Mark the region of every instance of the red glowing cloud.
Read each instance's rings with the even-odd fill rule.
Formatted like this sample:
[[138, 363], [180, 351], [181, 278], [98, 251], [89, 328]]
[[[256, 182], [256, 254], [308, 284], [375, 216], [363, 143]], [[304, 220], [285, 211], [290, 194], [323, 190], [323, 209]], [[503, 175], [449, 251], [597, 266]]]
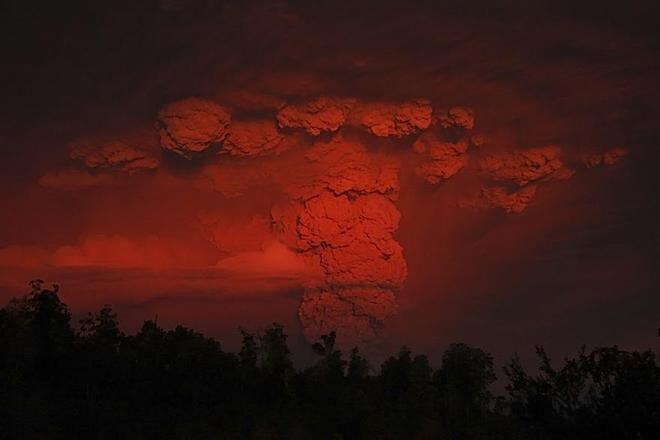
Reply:
[[[642, 34], [607, 23], [595, 26], [591, 12], [581, 21], [543, 9], [530, 20], [525, 6], [441, 6], [359, 2], [336, 7], [281, 1], [196, 9], [192, 1], [145, 15], [149, 37], [135, 43], [123, 32], [97, 32], [109, 49], [96, 52], [69, 46], [88, 37], [59, 40], [63, 61], [52, 59], [46, 72], [62, 72], [57, 78], [43, 77], [34, 69], [15, 70], [15, 78], [32, 77], [31, 90], [17, 89], [8, 107], [15, 126], [0, 138], [7, 151], [2, 162], [3, 209], [0, 213], [0, 284], [7, 296], [20, 293], [27, 278], [51, 276], [81, 308], [118, 302], [133, 319], [162, 310], [175, 322], [179, 310], [190, 310], [188, 325], [203, 315], [211, 328], [219, 320], [224, 329], [269, 316], [262, 303], [293, 323], [302, 342], [336, 329], [340, 346], [368, 345], [386, 336], [389, 329], [412, 328], [430, 344], [440, 344], [472, 322], [493, 329], [536, 313], [536, 300], [560, 316], [581, 316], [587, 308], [561, 292], [608, 290], [611, 286], [656, 305], [644, 294], [656, 285], [650, 276], [603, 281], [591, 273], [645, 273], [657, 227], [655, 200], [657, 104], [653, 57]], [[204, 301], [224, 303], [214, 309], [220, 319], [204, 308]], [[615, 262], [634, 261], [637, 272]]]
[[[395, 237], [402, 215], [396, 203], [400, 192], [399, 174], [406, 157], [415, 156], [415, 174], [434, 186], [448, 181], [464, 170], [482, 182], [478, 195], [463, 194], [456, 208], [500, 208], [511, 214], [523, 213], [536, 194], [538, 185], [570, 178], [573, 173], [562, 161], [562, 148], [555, 146], [491, 153], [472, 132], [476, 124], [475, 111], [457, 106], [433, 115], [432, 102], [425, 100], [397, 102], [361, 102], [355, 99], [320, 97], [298, 104], [284, 105], [273, 119], [235, 120], [226, 108], [208, 99], [188, 98], [169, 104], [157, 114], [161, 148], [191, 161], [209, 161], [200, 155], [211, 148], [220, 153], [209, 164], [197, 169], [176, 184], [190, 192], [216, 193], [226, 200], [235, 199], [237, 212], [213, 207], [192, 213], [196, 222], [188, 226], [214, 248], [215, 253], [179, 238], [150, 235], [131, 237], [119, 235], [89, 234], [80, 243], [60, 245], [49, 251], [32, 247], [10, 246], [0, 250], [0, 265], [24, 267], [102, 267], [112, 269], [154, 269], [211, 268], [246, 280], [291, 279], [305, 289], [298, 315], [305, 335], [310, 342], [335, 329], [341, 346], [369, 344], [380, 337], [387, 320], [397, 313], [397, 298], [409, 274], [404, 249]], [[78, 141], [70, 148], [72, 158], [97, 171], [94, 175], [74, 170], [43, 175], [39, 182], [47, 188], [76, 190], [122, 180], [116, 171], [129, 172], [157, 168], [160, 160], [150, 154], [147, 140], [142, 148], [128, 136], [117, 136], [118, 140]], [[617, 163], [624, 154], [624, 149], [591, 154], [581, 160], [589, 166]], [[409, 148], [395, 150], [377, 147], [388, 137], [402, 140]], [[251, 207], [243, 199], [258, 201], [250, 193], [271, 189], [268, 199]], [[329, 132], [331, 137], [311, 142], [295, 133], [299, 129], [314, 137]], [[363, 128], [371, 139], [350, 131]], [[226, 157], [235, 157], [231, 166]]]

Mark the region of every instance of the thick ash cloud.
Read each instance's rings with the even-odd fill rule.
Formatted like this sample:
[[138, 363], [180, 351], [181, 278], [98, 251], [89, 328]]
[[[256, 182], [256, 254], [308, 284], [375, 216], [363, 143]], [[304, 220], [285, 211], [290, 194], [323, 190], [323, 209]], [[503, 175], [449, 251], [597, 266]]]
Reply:
[[285, 128], [303, 128], [309, 135], [317, 136], [324, 132], [334, 132], [344, 125], [348, 115], [355, 104], [355, 100], [348, 98], [321, 97], [299, 104], [286, 105], [277, 113], [277, 119], [280, 127]]
[[[473, 195], [462, 194], [457, 203], [459, 207], [481, 210], [493, 208], [499, 208], [510, 214], [518, 214], [524, 211], [535, 196], [540, 183], [568, 179], [573, 175], [574, 171], [565, 166], [562, 160], [562, 148], [553, 146], [495, 153], [481, 151], [485, 143], [484, 135], [472, 135], [471, 131], [475, 126], [475, 116], [473, 110], [465, 107], [453, 107], [445, 112], [441, 112], [436, 121], [439, 128], [424, 133], [413, 143], [413, 150], [420, 155], [421, 159], [415, 170], [416, 174], [431, 184], [436, 184], [448, 180], [470, 164], [469, 148], [472, 147], [478, 151], [473, 151], [480, 174], [480, 189]], [[595, 153], [583, 156], [582, 161], [589, 166], [594, 166], [604, 162], [606, 157], [609, 162], [617, 162], [625, 153], [624, 149], [615, 149], [606, 153]]]
[[[397, 206], [402, 153], [375, 147], [387, 137], [399, 138], [423, 132], [411, 145], [416, 158], [415, 173], [432, 185], [447, 181], [463, 170], [480, 170], [481, 189], [473, 196], [462, 195], [457, 206], [478, 210], [496, 208], [512, 214], [524, 212], [536, 193], [538, 184], [570, 177], [573, 173], [564, 164], [559, 146], [493, 153], [483, 150], [483, 135], [474, 135], [475, 112], [463, 106], [440, 111], [433, 122], [431, 101], [421, 100], [387, 103], [322, 97], [293, 105], [285, 105], [271, 118], [233, 120], [223, 106], [194, 97], [172, 103], [159, 112], [161, 146], [189, 159], [209, 149], [217, 147], [219, 155], [195, 176], [196, 187], [209, 189], [229, 199], [239, 200], [257, 188], [269, 187], [284, 194], [286, 200], [274, 203], [267, 217], [262, 214], [230, 221], [223, 209], [197, 213], [198, 228], [221, 256], [212, 263], [213, 268], [247, 279], [286, 279], [299, 283], [305, 290], [297, 313], [304, 335], [310, 342], [335, 329], [341, 347], [370, 345], [382, 336], [387, 323], [399, 310], [397, 296], [409, 274], [402, 246], [394, 238], [402, 216]], [[140, 244], [120, 237], [92, 236], [79, 245], [59, 247], [52, 255], [46, 254], [43, 263], [56, 266], [167, 267], [189, 264], [209, 264], [208, 255], [195, 257], [177, 243], [164, 244], [152, 237]], [[131, 148], [119, 149], [114, 143], [99, 149], [79, 149], [72, 157], [83, 160], [89, 167], [133, 170], [142, 158]], [[595, 153], [582, 159], [587, 166], [617, 162], [626, 152], [616, 148], [605, 153]], [[278, 130], [283, 129], [303, 129], [309, 136], [341, 131], [309, 146], [306, 135]], [[364, 128], [376, 137], [367, 138], [341, 128], [345, 125]], [[8, 249], [5, 253], [18, 256], [27, 265], [34, 264], [24, 250]], [[41, 179], [55, 187], [54, 177]]]
[[[573, 170], [565, 166], [561, 159], [561, 148], [554, 146], [498, 154], [488, 155], [479, 162], [482, 171], [486, 172], [486, 177], [495, 181], [509, 184], [509, 186], [496, 185], [490, 186], [486, 181], [475, 195], [461, 198], [458, 203], [459, 207], [477, 209], [500, 208], [507, 213], [517, 214], [523, 212], [534, 198], [540, 185], [545, 185], [552, 181], [569, 179], [575, 174]], [[628, 154], [628, 149], [617, 147], [605, 152], [581, 154], [578, 159], [588, 168], [604, 165], [613, 165], [619, 162]]]
[[520, 189], [512, 191], [507, 191], [507, 189], [501, 186], [481, 188], [479, 192], [475, 197], [459, 201], [459, 207], [466, 208], [484, 209], [491, 208], [501, 208], [507, 213], [520, 213], [524, 211], [535, 196], [537, 189], [537, 185], [529, 185]]
[[400, 103], [379, 102], [363, 103], [356, 108], [353, 115], [351, 115], [351, 119], [368, 130], [372, 134], [379, 137], [401, 137], [413, 134], [426, 129], [431, 125], [433, 109], [429, 100], [425, 99], [419, 99]]
[[466, 107], [452, 107], [444, 114], [438, 115], [438, 123], [445, 128], [458, 128], [466, 130], [472, 130], [475, 125], [475, 119], [473, 110]]
[[344, 289], [340, 288], [331, 290], [315, 289], [308, 290], [304, 293], [298, 315], [307, 337], [311, 340], [318, 340], [320, 336], [339, 329], [338, 343], [343, 347], [368, 346], [380, 337], [384, 328], [384, 323], [396, 313], [398, 309], [397, 299], [391, 290], [375, 288], [356, 288]]
[[[394, 238], [402, 216], [397, 206], [401, 154], [375, 147], [382, 137], [402, 137], [425, 131], [411, 144], [418, 160], [413, 172], [433, 185], [443, 182], [470, 167], [481, 170], [482, 187], [476, 195], [459, 199], [459, 207], [477, 209], [499, 208], [510, 214], [524, 211], [536, 193], [538, 183], [569, 177], [573, 173], [564, 166], [559, 146], [495, 153], [480, 151], [482, 135], [473, 135], [474, 111], [458, 106], [441, 112], [433, 126], [431, 102], [424, 100], [408, 101], [397, 104], [320, 97], [299, 105], [285, 106], [271, 119], [232, 120], [222, 106], [194, 97], [167, 106], [159, 115], [162, 147], [175, 146], [173, 150], [187, 159], [216, 146], [220, 155], [197, 174], [195, 185], [238, 200], [257, 188], [268, 187], [281, 191], [287, 200], [272, 205], [269, 218], [259, 214], [230, 221], [222, 209], [197, 213], [198, 228], [221, 256], [212, 264], [215, 269], [250, 279], [294, 279], [305, 288], [298, 313], [304, 336], [312, 342], [329, 331], [337, 330], [340, 346], [368, 345], [382, 337], [386, 322], [398, 312], [397, 296], [409, 274], [402, 246]], [[209, 258], [197, 260], [178, 244], [164, 244], [152, 237], [140, 244], [120, 237], [93, 236], [77, 246], [63, 246], [45, 257], [44, 263], [55, 266], [172, 267], [191, 263], [208, 264]], [[125, 166], [129, 172], [133, 149], [124, 149], [125, 157], [119, 154], [115, 143], [105, 148], [88, 149], [71, 157], [82, 159], [91, 167]], [[375, 136], [367, 146], [364, 136], [337, 133], [310, 146], [301, 134], [279, 132], [277, 123], [281, 128], [301, 128], [312, 135], [341, 130], [343, 125], [361, 126]], [[589, 158], [587, 165], [616, 162], [625, 153], [617, 149]], [[28, 264], [35, 263], [22, 252], [8, 249]], [[510, 185], [493, 185], [494, 181]], [[282, 172], [285, 167], [294, 172]]]
[[81, 162], [86, 166], [93, 169], [114, 169], [132, 173], [144, 170], [151, 170], [159, 167], [159, 162], [158, 158], [147, 150], [144, 145], [140, 145], [140, 143], [148, 143], [144, 139], [145, 136], [129, 136], [124, 138], [110, 139], [79, 139], [75, 141], [70, 145], [69, 152], [70, 158]]
[[235, 156], [252, 157], [281, 153], [287, 146], [284, 142], [284, 136], [278, 131], [274, 122], [270, 120], [256, 120], [252, 121], [233, 121], [229, 129], [229, 133], [220, 150], [220, 154], [227, 154]]
[[359, 102], [355, 99], [322, 96], [299, 104], [286, 105], [278, 112], [277, 119], [281, 128], [303, 128], [309, 135], [317, 136], [324, 132], [335, 132], [346, 124], [363, 127], [370, 133], [379, 137], [401, 137], [413, 134], [426, 129], [431, 125], [433, 109], [429, 100], [422, 99], [400, 102], [377, 102], [371, 101]]
[[363, 342], [377, 337], [385, 319], [396, 312], [396, 303], [393, 299], [396, 291], [402, 286], [407, 274], [407, 269], [402, 249], [393, 237], [400, 221], [400, 214], [393, 202], [399, 192], [398, 165], [395, 159], [368, 152], [365, 146], [358, 141], [339, 136], [327, 142], [317, 142], [306, 154], [308, 165], [300, 183], [294, 183], [287, 188], [289, 202], [274, 207], [272, 211], [275, 232], [281, 241], [320, 268], [323, 274], [322, 282], [311, 285], [305, 295], [299, 313], [304, 332], [309, 340], [315, 340], [333, 324], [341, 344], [349, 344], [359, 339]]
[[338, 136], [328, 141], [317, 142], [305, 154], [305, 166], [294, 175], [291, 182], [285, 190], [295, 199], [304, 200], [316, 196], [325, 190], [329, 190], [336, 196], [345, 194], [355, 197], [372, 193], [377, 193], [391, 199], [396, 199], [399, 191], [398, 175], [400, 167], [397, 159], [386, 154], [370, 153], [364, 144], [359, 141]]
[[443, 141], [430, 131], [422, 135], [413, 145], [414, 152], [424, 155], [424, 161], [415, 168], [416, 174], [433, 184], [449, 179], [456, 174], [468, 164], [469, 160], [467, 141], [461, 140], [454, 142]]
[[[397, 311], [395, 294], [403, 285], [407, 270], [402, 248], [392, 237], [400, 222], [400, 214], [394, 203], [399, 193], [399, 159], [389, 153], [371, 151], [359, 140], [338, 135], [326, 141], [318, 141], [311, 147], [298, 148], [289, 159], [278, 162], [256, 160], [252, 166], [246, 163], [241, 171], [235, 167], [227, 168], [220, 163], [203, 171], [210, 178], [214, 190], [228, 196], [242, 196], [252, 187], [276, 184], [287, 196], [287, 202], [275, 204], [271, 211], [272, 236], [259, 216], [246, 224], [232, 226], [223, 222], [222, 218], [211, 214], [200, 217], [207, 236], [218, 249], [236, 253], [218, 262], [218, 268], [248, 275], [281, 270], [282, 275], [298, 276], [307, 289], [298, 312], [304, 333], [311, 342], [329, 329], [324, 323], [332, 323], [338, 332], [340, 344], [365, 343], [375, 340], [381, 333], [385, 320]], [[333, 315], [339, 297], [343, 308], [347, 304], [352, 312]], [[282, 173], [278, 163], [293, 167], [294, 173]], [[274, 238], [287, 247], [281, 248], [268, 241]]]
[[301, 251], [310, 251], [318, 255], [320, 264], [326, 274], [326, 280], [329, 285], [372, 285], [400, 287], [406, 275], [406, 270], [401, 247], [392, 237], [400, 219], [400, 213], [391, 201], [379, 194], [371, 194], [359, 197], [352, 201], [345, 195], [336, 196], [326, 191], [302, 204], [303, 210], [297, 217], [298, 246]]
[[[614, 343], [621, 334], [655, 338], [657, 292], [657, 136], [658, 130], [657, 33], [650, 3], [624, 6], [610, 2], [531, 4], [482, 2], [472, 5], [431, 2], [315, 2], [276, 1], [277, 10], [257, 2], [184, 2], [165, 13], [147, 1], [111, 8], [89, 2], [89, 11], [50, 2], [56, 14], [35, 14], [34, 8], [10, 8], [20, 16], [6, 22], [16, 41], [7, 55], [5, 114], [0, 135], [3, 147], [0, 245], [5, 263], [32, 267], [24, 272], [3, 268], [21, 287], [1, 290], [5, 295], [20, 294], [29, 276], [53, 276], [86, 312], [105, 302], [131, 304], [166, 293], [179, 299], [170, 311], [171, 322], [198, 326], [203, 315], [212, 334], [225, 340], [237, 326], [295, 317], [301, 280], [286, 280], [286, 290], [275, 290], [272, 275], [282, 268], [273, 262], [282, 255], [290, 262], [307, 260], [321, 272], [299, 310], [301, 319], [324, 317], [315, 304], [335, 304], [351, 287], [340, 284], [364, 276], [363, 289], [381, 289], [401, 302], [397, 318], [386, 318], [389, 328], [411, 328], [401, 343], [421, 343], [433, 354], [455, 339], [497, 350], [500, 357], [567, 334], [566, 341]], [[123, 126], [147, 126], [155, 144], [127, 144], [154, 157], [166, 152], [159, 168], [130, 178], [114, 154], [67, 164], [67, 141], [85, 133], [92, 139], [127, 140]], [[175, 267], [143, 272], [138, 281], [129, 265], [144, 264], [138, 252], [149, 233], [212, 252], [208, 258], [190, 261], [212, 267], [179, 274]], [[403, 248], [409, 271], [403, 289], [370, 285], [398, 281], [379, 246], [392, 245], [389, 232], [381, 233], [376, 247], [366, 235], [395, 228], [394, 208], [402, 214], [394, 236]], [[286, 138], [277, 146], [259, 134], [218, 156], [234, 126], [233, 121], [271, 121]], [[51, 268], [53, 250], [66, 245], [77, 246], [78, 259], [111, 266], [95, 269], [96, 275]], [[122, 248], [116, 243], [98, 241], [99, 251], [83, 250], [86, 236], [131, 237], [133, 258], [121, 264], [103, 259], [103, 251]], [[312, 248], [306, 240], [322, 241], [321, 230], [333, 244], [359, 232], [356, 269], [335, 268], [349, 257], [339, 248], [320, 257], [326, 243]], [[155, 126], [157, 110], [182, 97], [195, 95], [218, 104], [174, 113]], [[410, 147], [426, 131], [461, 148], [415, 154]], [[309, 147], [315, 132], [325, 141], [332, 135], [360, 138], [366, 148]], [[199, 236], [198, 212], [217, 209], [216, 237], [208, 242]], [[230, 298], [214, 309], [201, 301], [187, 323], [180, 318], [199, 293]], [[525, 157], [529, 146], [560, 145], [561, 156]], [[354, 97], [358, 101], [349, 111], [334, 98], [315, 109], [304, 107], [321, 97]], [[557, 160], [578, 172], [570, 181], [555, 182]], [[164, 314], [155, 302], [133, 315], [135, 321]], [[343, 328], [369, 328], [387, 314], [374, 314], [374, 321], [364, 316]], [[349, 214], [328, 220], [317, 212], [327, 206], [347, 209]], [[280, 127], [277, 115], [284, 107], [290, 110], [297, 126]], [[357, 301], [351, 298], [337, 322], [347, 322], [356, 315]], [[241, 280], [218, 290], [227, 274], [217, 268], [218, 260]], [[286, 251], [261, 243], [265, 226], [267, 234], [287, 245]], [[630, 158], [606, 168], [621, 155], [609, 149], [620, 145], [630, 149]], [[269, 214], [273, 204], [290, 217], [271, 225]], [[362, 219], [366, 208], [390, 214], [383, 220]], [[275, 314], [263, 291], [287, 304]], [[304, 325], [311, 338], [328, 328], [311, 322]], [[481, 158], [498, 156], [492, 171], [480, 169]], [[255, 215], [267, 220], [256, 233], [248, 224]], [[301, 240], [296, 218], [305, 217], [305, 240]], [[170, 160], [172, 155], [202, 159], [198, 163]], [[418, 97], [429, 99], [428, 105], [402, 105]], [[467, 142], [469, 160], [455, 173], [464, 159], [461, 142]], [[38, 53], [44, 69], [25, 60]], [[360, 275], [368, 261], [379, 271]], [[266, 279], [258, 272], [261, 265], [271, 270]], [[397, 200], [399, 158], [402, 189]], [[181, 126], [170, 136], [163, 126]], [[596, 338], [582, 338], [587, 327]], [[91, 26], [86, 11], [98, 18]], [[298, 328], [286, 325], [296, 338]]]
[[187, 159], [191, 159], [195, 155], [217, 146], [223, 141], [228, 134], [228, 127], [231, 121], [231, 116], [228, 110], [212, 101], [198, 98], [187, 98], [172, 103], [163, 108], [158, 114], [159, 134], [162, 148]]
[[548, 146], [506, 153], [488, 155], [480, 161], [480, 167], [488, 176], [497, 181], [511, 182], [522, 187], [531, 182], [556, 179], [560, 180], [571, 177], [573, 171], [565, 167], [561, 159], [561, 148], [556, 146]]

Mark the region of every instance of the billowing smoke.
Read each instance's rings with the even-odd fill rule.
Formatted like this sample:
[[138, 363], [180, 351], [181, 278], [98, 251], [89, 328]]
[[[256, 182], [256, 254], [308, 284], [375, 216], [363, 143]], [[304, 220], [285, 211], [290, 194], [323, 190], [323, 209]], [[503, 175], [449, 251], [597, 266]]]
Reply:
[[405, 136], [417, 133], [429, 127], [432, 120], [432, 109], [430, 101], [423, 99], [410, 101], [401, 103], [385, 103], [381, 102], [364, 104], [358, 107], [355, 112], [354, 120], [363, 126], [371, 133], [377, 136], [382, 137], [394, 136], [399, 137]]
[[336, 132], [346, 121], [347, 115], [355, 104], [355, 100], [339, 98], [320, 97], [316, 99], [299, 104], [293, 104], [284, 106], [277, 114], [277, 119], [280, 127], [285, 128], [302, 128], [309, 134], [313, 136], [317, 136], [324, 132]]
[[299, 314], [306, 336], [314, 341], [321, 335], [336, 329], [341, 344], [363, 344], [377, 338], [385, 320], [396, 312], [395, 294], [402, 286], [408, 272], [401, 247], [392, 236], [399, 224], [400, 214], [394, 203], [399, 190], [398, 163], [391, 158], [370, 153], [360, 142], [337, 136], [330, 140], [317, 142], [304, 154], [308, 163], [302, 176], [287, 187], [288, 201], [273, 208], [272, 216], [276, 233], [283, 242], [322, 269], [324, 276], [322, 282], [310, 285], [304, 295]]
[[[475, 112], [466, 106], [435, 110], [429, 100], [387, 101], [361, 101], [355, 98], [320, 96], [291, 103], [279, 103], [279, 99], [247, 93], [229, 96], [227, 105], [203, 98], [188, 98], [169, 103], [159, 111], [154, 129], [118, 135], [111, 139], [80, 139], [71, 144], [70, 156], [82, 169], [71, 169], [43, 175], [41, 185], [55, 189], [71, 189], [105, 185], [133, 177], [138, 171], [157, 170], [174, 182], [221, 195], [226, 206], [210, 204], [197, 212], [192, 226], [218, 253], [212, 268], [240, 275], [244, 279], [278, 278], [296, 280], [304, 290], [297, 315], [305, 336], [311, 342], [334, 329], [341, 347], [366, 346], [380, 339], [389, 319], [398, 312], [399, 296], [409, 273], [403, 248], [395, 237], [402, 215], [396, 203], [400, 193], [400, 176], [404, 163], [413, 164], [413, 172], [429, 186], [439, 186], [461, 174], [473, 176], [480, 183], [477, 193], [465, 192], [456, 207], [480, 210], [498, 208], [510, 214], [522, 213], [534, 199], [540, 185], [572, 177], [574, 172], [564, 161], [580, 162], [588, 167], [617, 163], [626, 153], [625, 148], [589, 153], [577, 158], [565, 157], [560, 146], [536, 147], [520, 150], [490, 152], [486, 136], [475, 134]], [[139, 240], [120, 237], [90, 236], [80, 244], [59, 247], [51, 254], [42, 250], [33, 254], [43, 263], [56, 266], [159, 267], [208, 267], [208, 254], [197, 254], [184, 242], [163, 240], [154, 235]], [[3, 259], [18, 258], [30, 267], [38, 264], [27, 256], [29, 248], [3, 249]], [[170, 155], [173, 171], [168, 170], [148, 139], [157, 135], [161, 150]], [[177, 164], [198, 163], [185, 177], [176, 177]], [[260, 196], [250, 196], [254, 206], [240, 209], [242, 200], [255, 192], [267, 191]]]
[[256, 120], [252, 121], [236, 121], [232, 123], [229, 130], [229, 134], [222, 147], [221, 152], [236, 156], [253, 157], [270, 154], [276, 154], [281, 152], [288, 146], [283, 142], [284, 136], [279, 133], [273, 121], [267, 120]]
[[143, 132], [131, 133], [116, 138], [78, 139], [70, 144], [69, 154], [71, 159], [82, 162], [87, 167], [93, 169], [102, 169], [119, 170], [129, 173], [134, 173], [140, 171], [157, 169], [160, 164], [157, 155], [150, 151], [150, 132]]
[[191, 159], [196, 155], [218, 146], [220, 142], [224, 140], [228, 133], [227, 128], [232, 118], [226, 109], [211, 101], [197, 98], [188, 98], [170, 104], [163, 108], [158, 115], [159, 133], [162, 146], [164, 150], [170, 151], [187, 159]]

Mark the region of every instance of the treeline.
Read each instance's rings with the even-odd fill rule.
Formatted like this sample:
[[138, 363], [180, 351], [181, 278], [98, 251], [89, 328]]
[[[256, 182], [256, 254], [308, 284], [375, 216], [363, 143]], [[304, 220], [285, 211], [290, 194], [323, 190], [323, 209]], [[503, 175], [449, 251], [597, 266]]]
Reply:
[[59, 300], [56, 287], [46, 291], [39, 280], [31, 282], [32, 292], [0, 309], [0, 438], [23, 439], [491, 439], [656, 439], [660, 430], [660, 371], [653, 352], [626, 352], [614, 347], [583, 351], [557, 369], [539, 347], [539, 370], [529, 374], [515, 358], [503, 371], [508, 380], [506, 396], [495, 397], [489, 389], [496, 379], [492, 356], [479, 349], [456, 343], [445, 350], [440, 368], [434, 371], [425, 355], [414, 355], [406, 348], [385, 361], [374, 374], [357, 349], [345, 354], [335, 348], [333, 333], [312, 346], [319, 358], [313, 366], [301, 370], [293, 367], [284, 329], [275, 323], [257, 335], [244, 331], [241, 352], [225, 353], [218, 342], [186, 327], [167, 330], [148, 320], [134, 337], [119, 331], [117, 316], [109, 306], [87, 316], [74, 330], [68, 308]]

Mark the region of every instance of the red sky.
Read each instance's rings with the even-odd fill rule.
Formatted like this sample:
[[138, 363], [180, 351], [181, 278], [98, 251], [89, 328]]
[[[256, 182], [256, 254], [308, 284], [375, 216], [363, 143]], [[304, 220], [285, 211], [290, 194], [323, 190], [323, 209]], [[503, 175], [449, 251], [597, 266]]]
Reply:
[[[0, 185], [0, 300], [25, 292], [28, 280], [37, 277], [61, 284], [63, 297], [77, 315], [107, 303], [115, 305], [128, 332], [156, 314], [164, 325], [183, 323], [236, 345], [238, 325], [256, 328], [274, 320], [286, 324], [296, 346], [306, 345], [298, 311], [305, 289], [321, 289], [326, 306], [337, 297], [375, 294], [379, 305], [394, 291], [399, 313], [388, 318], [381, 336], [389, 348], [403, 343], [436, 356], [450, 342], [467, 341], [504, 357], [542, 343], [561, 354], [585, 344], [617, 344], [632, 348], [653, 347], [660, 322], [657, 183], [659, 41], [648, 18], [654, 15], [652, 3], [629, 6], [585, 2], [583, 6], [480, 2], [450, 7], [428, 2], [252, 2], [155, 1], [115, 8], [98, 4], [48, 10], [8, 5], [3, 41], [10, 61], [3, 73], [4, 114], [0, 124]], [[166, 105], [194, 96], [225, 109], [231, 118], [228, 140], [188, 159], [165, 149], [156, 124]], [[332, 110], [321, 133], [285, 118], [323, 97], [332, 100]], [[261, 121], [273, 148], [239, 152], [241, 122]], [[400, 109], [420, 98], [433, 110], [427, 122], [417, 113], [411, 125], [379, 133]], [[271, 209], [288, 205], [308, 227], [291, 241], [285, 219], [278, 223]], [[443, 119], [454, 106], [472, 110], [475, 128], [443, 127]], [[417, 167], [428, 163], [435, 174], [457, 159], [466, 163], [454, 174], [428, 182]], [[534, 192], [530, 202], [510, 213], [498, 187], [512, 198], [522, 188]], [[395, 257], [365, 256], [376, 241]], [[107, 145], [118, 140], [137, 149], [110, 154]], [[628, 154], [608, 164], [594, 164], [618, 148]], [[297, 196], [311, 193], [325, 202], [315, 207]], [[438, 146], [433, 135], [466, 147]], [[420, 154], [412, 147], [420, 138], [430, 147]]]

